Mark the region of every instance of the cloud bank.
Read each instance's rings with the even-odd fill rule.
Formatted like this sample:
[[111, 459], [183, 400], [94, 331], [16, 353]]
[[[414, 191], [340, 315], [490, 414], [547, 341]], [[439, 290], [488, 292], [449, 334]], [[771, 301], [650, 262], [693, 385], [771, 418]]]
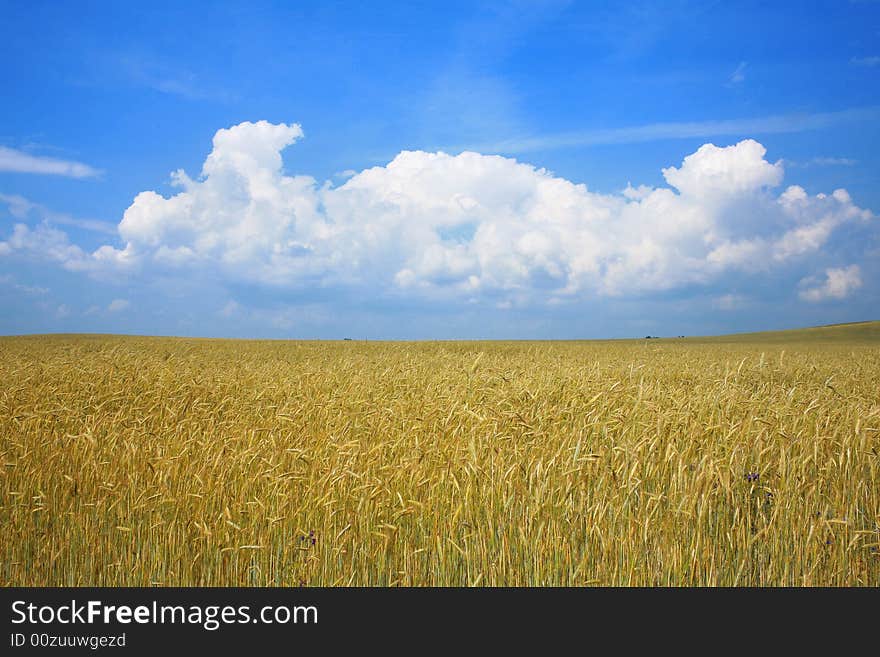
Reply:
[[[875, 215], [855, 205], [846, 190], [810, 195], [796, 184], [783, 188], [784, 162], [768, 162], [764, 146], [750, 139], [725, 147], [705, 144], [678, 164], [661, 170], [668, 186], [628, 188], [617, 194], [601, 194], [517, 159], [466, 151], [454, 156], [443, 152], [403, 151], [387, 164], [354, 173], [339, 185], [285, 172], [281, 153], [304, 136], [300, 125], [259, 122], [219, 130], [199, 175], [193, 178], [180, 169], [171, 175], [178, 192], [167, 197], [153, 191], [139, 192], [117, 226], [122, 246], [107, 245], [89, 253], [70, 243], [64, 233], [45, 223], [33, 228], [18, 223], [0, 250], [38, 252], [72, 270], [100, 272], [117, 271], [209, 272], [220, 279], [288, 290], [351, 288], [375, 295], [431, 300], [446, 299], [504, 307], [666, 291], [687, 286], [712, 284], [728, 273], [766, 273], [811, 258], [844, 224], [874, 225]], [[857, 288], [850, 261], [828, 271], [819, 292], [800, 292], [809, 302], [849, 294]]]

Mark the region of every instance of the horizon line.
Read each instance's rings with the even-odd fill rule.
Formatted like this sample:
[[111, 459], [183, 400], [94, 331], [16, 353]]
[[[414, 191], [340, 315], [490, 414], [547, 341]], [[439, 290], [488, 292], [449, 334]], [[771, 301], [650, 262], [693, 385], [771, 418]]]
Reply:
[[722, 337], [828, 328], [865, 324], [880, 323], [880, 318], [787, 328], [739, 331], [718, 334], [653, 336], [649, 335], [643, 337], [565, 338], [355, 338], [351, 337], [335, 338], [269, 338], [169, 335], [130, 333], [80, 333], [74, 332], [18, 333], [0, 335], [0, 339], [13, 338], [79, 337], [113, 337], [188, 340], [208, 340], [285, 342], [353, 342], [404, 343], [439, 342], [585, 342], [626, 341], [653, 339], [678, 340], [684, 339], [717, 338]]

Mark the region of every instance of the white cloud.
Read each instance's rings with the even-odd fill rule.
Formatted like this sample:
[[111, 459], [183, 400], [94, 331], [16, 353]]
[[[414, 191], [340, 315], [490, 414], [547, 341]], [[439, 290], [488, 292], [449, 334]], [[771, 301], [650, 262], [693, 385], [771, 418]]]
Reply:
[[113, 299], [107, 308], [108, 312], [114, 313], [119, 312], [125, 310], [130, 306], [130, 302], [125, 299]]
[[99, 176], [102, 172], [84, 163], [34, 155], [8, 147], [0, 146], [0, 171], [23, 173], [58, 175], [75, 178], [85, 178]]
[[[670, 122], [570, 132], [546, 135], [527, 135], [501, 141], [468, 144], [467, 148], [482, 152], [513, 154], [561, 148], [607, 144], [641, 143], [660, 140], [706, 138], [712, 137], [794, 133], [819, 129], [841, 124], [875, 121], [880, 115], [880, 107], [870, 106], [829, 112], [784, 114], [750, 118], [681, 122]], [[461, 147], [449, 147], [445, 150], [461, 150]]]
[[728, 311], [737, 310], [743, 308], [748, 302], [747, 298], [738, 294], [725, 294], [714, 299], [713, 304], [717, 309]]
[[801, 283], [806, 287], [799, 293], [802, 299], [812, 302], [818, 302], [830, 299], [842, 299], [848, 297], [856, 290], [862, 286], [861, 272], [858, 265], [852, 265], [844, 268], [831, 268], [826, 270], [824, 280], [813, 278], [804, 279]]
[[24, 197], [17, 195], [0, 194], [0, 202], [6, 203], [8, 212], [14, 217], [18, 219], [25, 219], [34, 207], [34, 204], [29, 201]]
[[207, 88], [195, 74], [185, 69], [180, 61], [169, 61], [154, 53], [128, 50], [109, 54], [108, 67], [103, 70], [95, 71], [96, 77], [102, 82], [106, 82], [108, 78], [121, 74], [127, 82], [154, 90], [164, 94], [175, 96], [188, 100], [229, 100], [230, 95], [221, 90]]
[[774, 187], [779, 185], [783, 179], [784, 171], [781, 163], [771, 164], [764, 159], [767, 150], [759, 143], [753, 140], [745, 140], [734, 146], [720, 149], [712, 144], [702, 145], [695, 153], [685, 157], [681, 168], [670, 167], [662, 170], [666, 180], [684, 194], [695, 197], [704, 197], [712, 195], [736, 196], [766, 187]]
[[423, 299], [449, 298], [495, 306], [553, 303], [596, 296], [641, 293], [715, 281], [730, 271], [767, 271], [818, 252], [842, 224], [871, 221], [875, 215], [856, 206], [844, 190], [812, 196], [796, 185], [776, 192], [784, 177], [783, 164], [767, 162], [765, 147], [750, 139], [722, 148], [709, 143], [662, 172], [669, 187], [629, 186], [619, 194], [601, 194], [534, 166], [494, 154], [403, 151], [389, 163], [353, 174], [343, 185], [320, 184], [310, 176], [284, 174], [281, 152], [302, 137], [301, 127], [260, 121], [218, 131], [198, 179], [179, 170], [171, 177], [179, 192], [168, 198], [149, 190], [137, 195], [118, 226], [125, 248], [104, 246], [90, 254], [69, 243], [64, 234], [48, 226], [16, 225], [8, 248], [41, 253], [69, 269], [96, 272], [129, 268], [205, 271], [229, 280], [303, 291], [339, 286], [361, 290], [373, 297], [395, 295]]
[[745, 71], [747, 66], [747, 62], [743, 61], [738, 64], [738, 65], [730, 77], [728, 83], [730, 86], [741, 84], [745, 79]]
[[867, 56], [863, 57], [854, 57], [849, 61], [853, 64], [858, 66], [873, 67], [880, 65], [880, 56]]
[[44, 287], [38, 286], [32, 286], [21, 284], [15, 284], [14, 288], [29, 295], [44, 295], [48, 293], [49, 289]]
[[0, 285], [8, 286], [15, 290], [31, 296], [40, 296], [48, 294], [49, 290], [48, 288], [17, 283], [11, 275], [0, 276]]
[[637, 187], [633, 187], [631, 183], [628, 183], [626, 188], [620, 193], [626, 198], [633, 201], [639, 201], [649, 196], [654, 189], [647, 185], [640, 185]]
[[235, 316], [239, 311], [241, 307], [235, 300], [231, 300], [227, 302], [219, 312], [220, 315], [225, 318], [229, 318]]
[[11, 255], [15, 250], [37, 258], [56, 262], [69, 271], [85, 271], [99, 273], [109, 270], [113, 271], [124, 270], [135, 264], [134, 255], [130, 247], [121, 250], [107, 245], [100, 247], [90, 254], [78, 246], [70, 242], [67, 234], [63, 231], [52, 227], [46, 220], [32, 228], [23, 223], [15, 223], [12, 234], [6, 241], [0, 242], [0, 256]]
[[816, 166], [822, 167], [829, 166], [854, 166], [858, 164], [858, 160], [852, 158], [840, 157], [821, 157], [817, 156], [805, 161], [784, 160], [785, 167], [802, 168], [808, 168]]
[[832, 157], [815, 157], [810, 160], [811, 164], [818, 166], [853, 166], [859, 162], [852, 158]]
[[44, 221], [51, 225], [69, 225], [86, 230], [113, 235], [117, 233], [117, 226], [109, 222], [89, 219], [79, 219], [64, 213], [55, 212], [40, 204], [31, 201], [19, 195], [11, 195], [0, 193], [0, 203], [5, 203], [10, 214], [17, 219], [26, 220], [31, 217], [35, 217]]

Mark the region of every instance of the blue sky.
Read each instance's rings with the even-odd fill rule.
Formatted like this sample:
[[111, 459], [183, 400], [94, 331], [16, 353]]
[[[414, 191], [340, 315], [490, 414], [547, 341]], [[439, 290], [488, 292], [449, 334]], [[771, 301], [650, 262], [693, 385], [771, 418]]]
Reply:
[[562, 338], [721, 333], [879, 318], [880, 284], [880, 2], [388, 3], [74, 3], [1, 1], [0, 31], [0, 333], [95, 332], [277, 338]]

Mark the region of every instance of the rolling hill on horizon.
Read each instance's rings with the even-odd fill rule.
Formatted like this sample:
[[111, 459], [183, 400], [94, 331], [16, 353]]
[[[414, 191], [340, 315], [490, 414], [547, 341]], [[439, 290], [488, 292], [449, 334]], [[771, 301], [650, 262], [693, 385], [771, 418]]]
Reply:
[[839, 324], [834, 324], [793, 329], [727, 334], [715, 336], [697, 336], [685, 338], [690, 341], [728, 342], [824, 342], [833, 343], [846, 342], [869, 343], [880, 342], [880, 319]]

